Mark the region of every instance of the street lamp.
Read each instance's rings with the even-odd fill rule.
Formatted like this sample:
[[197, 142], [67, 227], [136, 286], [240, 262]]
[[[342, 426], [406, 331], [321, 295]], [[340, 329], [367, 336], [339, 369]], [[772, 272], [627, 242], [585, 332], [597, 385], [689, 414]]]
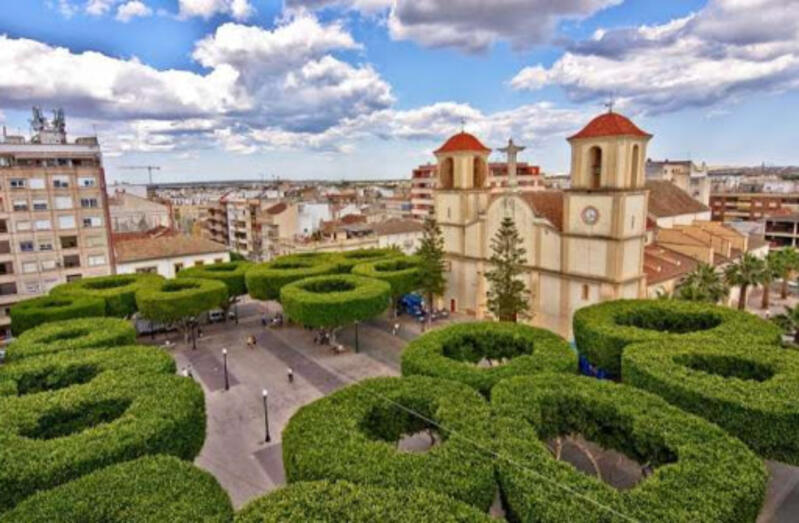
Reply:
[[197, 339], [196, 332], [196, 328], [197, 324], [196, 324], [195, 320], [191, 320], [190, 326], [191, 330], [192, 340], [192, 349], [195, 350], [197, 349], [196, 340]]
[[227, 358], [228, 352], [226, 348], [223, 348], [222, 352], [223, 358], [224, 375], [225, 383], [225, 391], [229, 390], [229, 378], [228, 373]]
[[289, 383], [293, 383], [294, 379], [294, 373], [292, 368], [288, 368], [287, 371], [287, 376]]
[[359, 340], [358, 329], [359, 323], [357, 320], [355, 323], [355, 354], [359, 353]]
[[265, 431], [265, 442], [268, 443], [271, 441], [270, 430], [269, 432], [268, 411], [268, 406], [267, 402], [268, 392], [266, 389], [262, 389], [262, 394], [264, 411]]

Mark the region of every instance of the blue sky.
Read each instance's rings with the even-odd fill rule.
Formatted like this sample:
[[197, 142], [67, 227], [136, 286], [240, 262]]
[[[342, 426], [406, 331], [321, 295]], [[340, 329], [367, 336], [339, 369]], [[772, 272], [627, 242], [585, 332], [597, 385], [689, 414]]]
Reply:
[[546, 172], [567, 172], [569, 164], [567, 137], [603, 109], [602, 104], [612, 93], [619, 109], [655, 135], [648, 154], [658, 158], [691, 158], [713, 164], [799, 163], [795, 153], [796, 129], [790, 115], [799, 110], [799, 3], [778, 0], [504, 0], [134, 0], [34, 0], [16, 3], [0, 20], [0, 118], [10, 131], [26, 130], [30, 105], [64, 106], [71, 134], [99, 132], [111, 180], [137, 176], [119, 165], [160, 164], [164, 181], [265, 177], [350, 179], [403, 177], [418, 163], [434, 160], [430, 152], [462, 124], [494, 148], [511, 136], [528, 146], [523, 159], [541, 165]]

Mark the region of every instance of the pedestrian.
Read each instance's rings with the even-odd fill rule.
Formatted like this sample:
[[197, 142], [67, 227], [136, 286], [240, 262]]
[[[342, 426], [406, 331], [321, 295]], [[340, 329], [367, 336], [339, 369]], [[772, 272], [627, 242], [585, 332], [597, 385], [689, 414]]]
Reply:
[[266, 314], [263, 314], [261, 318], [261, 322], [263, 327], [266, 327], [268, 323], [268, 319]]
[[392, 334], [395, 336], [397, 336], [400, 328], [400, 324], [397, 322], [395, 323], [394, 324]]

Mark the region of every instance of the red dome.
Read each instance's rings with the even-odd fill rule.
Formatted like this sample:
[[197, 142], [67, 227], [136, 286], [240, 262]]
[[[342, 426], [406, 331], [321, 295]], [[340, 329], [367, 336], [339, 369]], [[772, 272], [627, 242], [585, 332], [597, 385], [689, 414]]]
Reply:
[[612, 112], [607, 112], [595, 118], [579, 132], [568, 139], [592, 138], [610, 136], [628, 136], [651, 137], [652, 135], [643, 131], [634, 124], [631, 120], [620, 114]]
[[437, 153], [465, 151], [472, 152], [489, 152], [492, 150], [485, 146], [474, 136], [465, 132], [461, 132], [448, 139], [444, 145], [434, 152]]

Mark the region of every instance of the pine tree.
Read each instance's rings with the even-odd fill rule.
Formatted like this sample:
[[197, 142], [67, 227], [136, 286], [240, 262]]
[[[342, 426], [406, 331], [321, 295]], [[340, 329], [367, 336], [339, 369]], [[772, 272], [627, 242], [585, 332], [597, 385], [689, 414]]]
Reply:
[[[444, 241], [441, 230], [433, 216], [425, 218], [423, 234], [417, 254], [420, 259], [420, 278], [419, 287], [426, 299], [431, 313], [433, 308], [434, 298], [443, 294], [446, 289], [444, 250]], [[428, 323], [432, 318], [428, 313]]]
[[512, 218], [506, 217], [502, 222], [500, 227], [491, 243], [493, 253], [489, 261], [494, 268], [485, 275], [489, 283], [488, 300], [488, 307], [495, 317], [502, 321], [515, 321], [519, 318], [529, 318], [529, 293], [524, 282], [518, 277], [524, 273], [524, 267], [526, 263], [526, 251], [522, 246], [523, 242]]

